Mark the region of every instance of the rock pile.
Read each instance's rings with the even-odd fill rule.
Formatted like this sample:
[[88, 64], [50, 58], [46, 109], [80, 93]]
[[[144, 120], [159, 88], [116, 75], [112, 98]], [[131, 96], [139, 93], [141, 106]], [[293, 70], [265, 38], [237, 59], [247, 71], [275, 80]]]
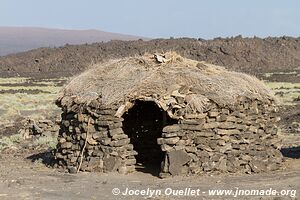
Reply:
[[58, 122], [46, 119], [35, 120], [33, 119], [27, 119], [22, 123], [24, 124], [22, 128], [19, 131], [19, 132], [23, 137], [25, 139], [31, 138], [34, 136], [53, 136], [58, 135], [58, 132], [60, 128]]

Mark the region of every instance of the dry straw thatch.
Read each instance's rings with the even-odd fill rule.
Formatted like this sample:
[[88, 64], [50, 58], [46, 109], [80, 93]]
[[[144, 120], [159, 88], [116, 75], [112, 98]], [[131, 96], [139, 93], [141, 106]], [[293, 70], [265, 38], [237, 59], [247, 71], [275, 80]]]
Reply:
[[113, 60], [103, 63], [94, 65], [91, 69], [74, 78], [63, 90], [58, 100], [61, 106], [67, 105], [70, 101], [74, 101], [88, 104], [92, 100], [98, 98], [104, 107], [120, 106], [118, 116], [121, 116], [127, 109], [131, 107], [133, 102], [138, 99], [155, 101], [161, 108], [169, 112], [170, 116], [175, 118], [183, 114], [176, 114], [174, 110], [180, 110], [186, 113], [201, 113], [212, 101], [223, 107], [233, 107], [238, 100], [244, 97], [270, 103], [270, 101], [274, 101], [274, 97], [261, 81], [252, 76], [241, 73], [229, 71], [222, 67], [181, 57], [172, 51], [163, 55], [146, 55]]

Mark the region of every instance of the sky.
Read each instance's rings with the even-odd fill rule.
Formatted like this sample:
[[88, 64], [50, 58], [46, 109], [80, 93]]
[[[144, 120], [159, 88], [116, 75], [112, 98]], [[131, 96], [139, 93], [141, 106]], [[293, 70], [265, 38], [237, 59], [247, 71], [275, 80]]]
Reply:
[[300, 36], [300, 0], [188, 0], [84, 0], [0, 0], [0, 26], [24, 26], [69, 29], [96, 29], [111, 32], [115, 32], [148, 37], [153, 38], [188, 37], [211, 39], [217, 37], [228, 37], [240, 35], [244, 37], [254, 37], [282, 36], [284, 35], [298, 37]]

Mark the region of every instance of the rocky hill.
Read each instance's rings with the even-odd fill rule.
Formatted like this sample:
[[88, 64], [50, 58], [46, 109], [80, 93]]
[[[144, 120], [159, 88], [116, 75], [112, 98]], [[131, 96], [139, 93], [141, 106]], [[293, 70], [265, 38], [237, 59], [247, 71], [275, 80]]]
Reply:
[[143, 37], [120, 34], [107, 32], [96, 30], [74, 30], [52, 29], [45, 28], [25, 27], [0, 27], [0, 56], [26, 51], [34, 49], [41, 47], [57, 47], [62, 46], [66, 44], [81, 44], [97, 42], [106, 42], [112, 40], [136, 40]]
[[18, 54], [0, 57], [0, 73], [1, 77], [25, 76], [30, 77], [48, 77], [54, 77], [71, 76], [79, 73], [88, 68], [91, 64], [113, 58], [118, 58], [126, 56], [140, 55], [146, 52], [163, 52], [171, 50], [177, 52], [182, 55], [193, 59], [206, 61], [218, 65], [225, 66], [230, 69], [244, 72], [260, 76], [266, 73], [277, 73], [286, 74], [287, 78], [299, 82], [300, 62], [300, 38], [283, 37], [275, 38], [246, 38], [236, 37], [224, 39], [220, 38], [212, 40], [206, 40], [185, 38], [177, 39], [159, 39], [147, 41], [140, 40], [132, 41], [112, 41], [104, 43], [98, 43], [79, 45], [67, 45], [57, 48], [41, 48]]

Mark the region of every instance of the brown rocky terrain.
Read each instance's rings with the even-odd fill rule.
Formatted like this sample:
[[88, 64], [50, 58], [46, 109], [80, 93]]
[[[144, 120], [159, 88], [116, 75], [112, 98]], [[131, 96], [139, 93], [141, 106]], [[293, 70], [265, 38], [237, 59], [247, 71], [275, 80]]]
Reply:
[[263, 77], [265, 73], [280, 72], [280, 77], [275, 74], [271, 78], [282, 80], [287, 79], [291, 82], [299, 82], [300, 60], [300, 38], [283, 37], [275, 38], [248, 38], [237, 37], [224, 39], [220, 38], [212, 40], [191, 39], [187, 38], [177, 39], [159, 39], [148, 41], [112, 41], [105, 43], [97, 43], [81, 45], [68, 45], [57, 48], [41, 48], [23, 53], [19, 53], [15, 55], [11, 55], [0, 58], [0, 77], [24, 76], [31, 77], [54, 77], [71, 76], [79, 73], [88, 68], [91, 64], [108, 59], [143, 54], [146, 52], [164, 52], [169, 50], [173, 50], [186, 57], [197, 60], [203, 60], [213, 64], [224, 66], [228, 67], [233, 70], [241, 71]]

